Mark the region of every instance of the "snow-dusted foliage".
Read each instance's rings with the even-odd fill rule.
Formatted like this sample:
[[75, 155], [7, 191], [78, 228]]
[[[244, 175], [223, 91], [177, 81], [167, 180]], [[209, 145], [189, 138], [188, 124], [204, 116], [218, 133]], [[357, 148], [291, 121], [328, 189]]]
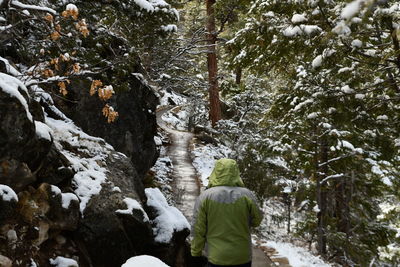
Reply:
[[[271, 81], [275, 82], [270, 99], [271, 106], [263, 110], [265, 115], [256, 122], [254, 137], [261, 141], [238, 155], [248, 155], [249, 161], [266, 167], [266, 180], [274, 180], [269, 188], [296, 198], [296, 202], [308, 201], [304, 212], [310, 215], [296, 228], [304, 237], [317, 242], [319, 251], [322, 255], [334, 255], [336, 261], [351, 265], [358, 264], [365, 265], [387, 260], [387, 255], [379, 257], [378, 247], [399, 247], [399, 239], [388, 223], [398, 225], [398, 220], [383, 215], [379, 205], [391, 197], [398, 198], [399, 152], [396, 142], [398, 137], [400, 65], [398, 56], [399, 44], [399, 4], [395, 1], [282, 1], [253, 0], [244, 26], [229, 40], [229, 63], [232, 68], [239, 67], [261, 75], [266, 72]], [[236, 124], [231, 129], [238, 128], [239, 146], [245, 147], [244, 129]], [[278, 157], [281, 166], [266, 164], [268, 160], [263, 155]], [[392, 254], [390, 264], [398, 264], [398, 255]], [[249, 169], [249, 165], [243, 165], [244, 170]]]

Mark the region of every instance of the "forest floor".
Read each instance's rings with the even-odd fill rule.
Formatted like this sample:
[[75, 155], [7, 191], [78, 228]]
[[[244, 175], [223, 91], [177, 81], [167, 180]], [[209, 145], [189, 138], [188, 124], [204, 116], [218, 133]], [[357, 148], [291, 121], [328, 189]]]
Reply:
[[[169, 136], [171, 143], [167, 150], [167, 154], [172, 162], [173, 170], [172, 174], [173, 178], [172, 183], [172, 191], [175, 197], [176, 205], [182, 212], [190, 222], [192, 221], [194, 205], [196, 199], [200, 193], [201, 189], [201, 184], [198, 178], [199, 176], [195, 168], [193, 167], [192, 162], [190, 147], [191, 142], [193, 142], [194, 134], [186, 131], [178, 130], [174, 129], [170, 126], [162, 119], [162, 115], [169, 110], [168, 108], [160, 110], [157, 114], [157, 120], [158, 124]], [[257, 246], [253, 246], [253, 260], [252, 267], [259, 267], [282, 266], [290, 266], [288, 265], [274, 265], [273, 263], [262, 249]]]

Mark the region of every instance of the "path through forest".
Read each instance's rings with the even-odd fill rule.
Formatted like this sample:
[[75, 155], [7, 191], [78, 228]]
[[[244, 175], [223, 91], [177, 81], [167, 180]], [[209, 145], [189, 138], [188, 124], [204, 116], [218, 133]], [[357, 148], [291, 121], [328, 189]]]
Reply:
[[197, 180], [196, 171], [193, 167], [191, 157], [190, 159], [189, 145], [194, 136], [191, 132], [179, 131], [174, 129], [161, 119], [162, 115], [169, 110], [168, 108], [159, 111], [157, 114], [157, 124], [168, 133], [171, 141], [171, 144], [168, 149], [167, 153], [171, 160], [173, 165], [173, 191], [178, 209], [182, 211], [186, 218], [191, 222], [193, 214], [194, 204], [196, 199], [200, 192], [200, 187]]
[[[200, 192], [200, 185], [198, 180], [196, 171], [193, 166], [192, 163], [189, 146], [194, 136], [192, 133], [173, 129], [164, 121], [161, 118], [163, 114], [169, 110], [168, 107], [167, 109], [163, 109], [157, 112], [157, 122], [159, 126], [169, 134], [171, 142], [167, 153], [171, 160], [173, 165], [173, 191], [176, 197], [177, 206], [191, 223], [193, 215], [193, 210], [195, 201]], [[253, 246], [253, 260], [252, 267], [267, 267], [274, 266], [272, 262], [267, 258], [263, 251], [259, 248]]]

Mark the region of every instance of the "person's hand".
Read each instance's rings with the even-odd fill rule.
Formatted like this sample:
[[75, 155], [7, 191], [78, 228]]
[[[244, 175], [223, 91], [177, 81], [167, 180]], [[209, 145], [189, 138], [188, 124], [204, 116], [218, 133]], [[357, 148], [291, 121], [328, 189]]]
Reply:
[[191, 259], [190, 257], [188, 266], [193, 267], [205, 267], [207, 263], [207, 258], [203, 256], [191, 256]]

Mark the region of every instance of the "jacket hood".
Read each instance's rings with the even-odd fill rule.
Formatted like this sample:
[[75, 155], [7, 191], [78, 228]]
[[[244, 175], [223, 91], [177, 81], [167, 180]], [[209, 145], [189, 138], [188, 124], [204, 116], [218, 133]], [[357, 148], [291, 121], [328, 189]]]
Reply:
[[209, 178], [209, 187], [222, 186], [229, 186], [244, 187], [244, 183], [240, 177], [240, 174], [238, 166], [235, 160], [231, 159], [221, 159], [216, 161], [215, 166]]

